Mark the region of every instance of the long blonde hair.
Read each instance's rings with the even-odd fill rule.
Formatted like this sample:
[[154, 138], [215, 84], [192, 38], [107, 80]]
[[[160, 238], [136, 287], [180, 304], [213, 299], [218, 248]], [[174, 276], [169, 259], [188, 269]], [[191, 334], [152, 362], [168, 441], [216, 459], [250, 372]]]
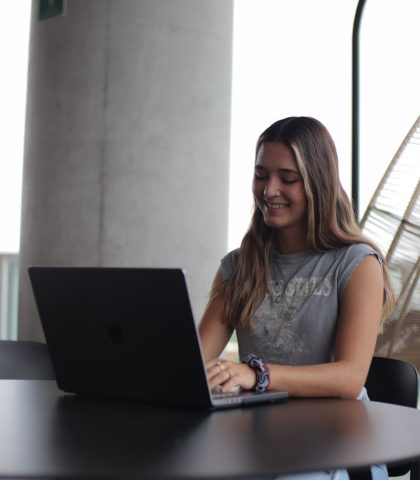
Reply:
[[[335, 145], [327, 129], [316, 119], [308, 117], [290, 117], [275, 122], [260, 135], [256, 147], [256, 155], [264, 142], [276, 142], [284, 144], [291, 150], [302, 178], [307, 199], [307, 210], [308, 242], [310, 247], [318, 251], [325, 251], [346, 245], [360, 243], [366, 243], [379, 252], [377, 246], [370, 240], [363, 236], [355, 218], [351, 203], [339, 180], [338, 161]], [[224, 320], [234, 327], [239, 325], [246, 329], [252, 329], [252, 317], [267, 293], [271, 293], [270, 253], [275, 237], [275, 230], [265, 224], [261, 211], [254, 202], [254, 210], [250, 226], [241, 243], [237, 263], [229, 281], [217, 283], [213, 288], [212, 297], [222, 298]], [[389, 314], [393, 306], [393, 294], [387, 267], [383, 263], [384, 287], [384, 317]]]

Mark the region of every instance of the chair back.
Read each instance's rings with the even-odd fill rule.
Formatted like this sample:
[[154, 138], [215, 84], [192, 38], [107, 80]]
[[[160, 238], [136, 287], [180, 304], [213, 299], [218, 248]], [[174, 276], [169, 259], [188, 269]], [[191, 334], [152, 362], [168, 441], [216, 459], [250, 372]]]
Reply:
[[55, 375], [53, 371], [46, 343], [26, 341], [0, 340], [0, 379], [17, 379], [40, 380], [55, 380]]
[[[417, 408], [419, 397], [419, 379], [417, 370], [411, 363], [401, 360], [385, 357], [373, 357], [366, 382], [367, 391], [370, 399], [374, 401], [387, 403], [410, 407]], [[392, 466], [388, 466], [389, 476], [398, 476], [406, 474], [413, 469], [413, 463]]]

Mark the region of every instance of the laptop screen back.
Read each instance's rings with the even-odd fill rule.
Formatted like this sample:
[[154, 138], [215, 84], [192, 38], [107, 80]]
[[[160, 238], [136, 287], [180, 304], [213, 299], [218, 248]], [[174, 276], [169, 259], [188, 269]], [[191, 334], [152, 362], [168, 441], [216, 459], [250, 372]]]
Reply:
[[59, 388], [68, 392], [117, 396], [161, 403], [177, 403], [185, 405], [210, 406], [211, 402], [197, 331], [195, 327], [187, 290], [184, 272], [180, 269], [93, 268], [87, 267], [30, 267], [29, 272], [44, 332], [49, 349]]

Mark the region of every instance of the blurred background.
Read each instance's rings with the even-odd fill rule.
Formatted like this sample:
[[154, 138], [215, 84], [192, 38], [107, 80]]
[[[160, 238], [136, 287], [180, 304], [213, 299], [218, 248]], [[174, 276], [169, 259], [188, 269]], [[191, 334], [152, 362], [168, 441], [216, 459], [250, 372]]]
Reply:
[[[183, 266], [187, 272], [194, 312], [198, 320], [202, 313], [213, 276], [221, 256], [238, 245], [249, 223], [252, 205], [251, 186], [255, 143], [259, 133], [275, 120], [290, 115], [310, 115], [322, 121], [330, 131], [338, 148], [342, 184], [351, 195], [352, 31], [358, 0], [124, 0], [117, 2], [97, 0], [35, 1], [7, 2], [7, 18], [0, 32], [0, 47], [2, 60], [0, 126], [0, 180], [1, 338], [43, 339], [25, 269], [33, 264], [60, 265]], [[371, 197], [420, 112], [420, 66], [418, 59], [420, 4], [418, 0], [366, 0], [360, 30], [360, 218], [367, 209]]]

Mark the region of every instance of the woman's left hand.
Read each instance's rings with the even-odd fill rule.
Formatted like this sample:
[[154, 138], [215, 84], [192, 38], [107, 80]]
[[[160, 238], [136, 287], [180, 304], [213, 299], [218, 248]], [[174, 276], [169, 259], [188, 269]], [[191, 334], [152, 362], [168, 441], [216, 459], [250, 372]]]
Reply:
[[210, 388], [212, 390], [218, 387], [222, 392], [226, 392], [235, 388], [239, 387], [250, 391], [255, 385], [256, 381], [256, 375], [253, 369], [248, 366], [247, 364], [234, 362], [220, 358], [216, 358], [207, 363], [206, 367]]

